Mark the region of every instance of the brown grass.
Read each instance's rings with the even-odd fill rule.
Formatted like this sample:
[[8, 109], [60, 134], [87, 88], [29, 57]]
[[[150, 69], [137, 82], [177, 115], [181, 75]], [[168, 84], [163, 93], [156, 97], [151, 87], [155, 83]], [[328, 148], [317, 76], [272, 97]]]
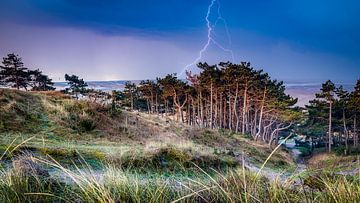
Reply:
[[331, 153], [331, 154], [323, 152], [323, 153], [314, 154], [311, 158], [307, 160], [307, 165], [308, 163], [309, 168], [318, 169], [322, 169], [326, 168], [334, 170], [340, 170], [351, 169], [359, 165], [360, 156], [359, 155], [347, 156], [339, 156], [334, 153]]
[[[202, 153], [202, 155], [211, 154], [230, 156], [237, 158], [240, 154], [244, 154], [252, 159], [255, 163], [263, 163], [272, 150], [267, 145], [250, 140], [241, 135], [221, 130], [215, 130], [201, 129], [172, 121], [167, 116], [151, 115], [143, 113], [122, 111], [116, 114], [110, 114], [109, 107], [87, 101], [80, 101], [72, 99], [68, 96], [58, 92], [27, 92], [11, 90], [2, 90], [3, 94], [0, 98], [7, 98], [6, 103], [14, 102], [26, 107], [27, 101], [31, 101], [31, 105], [35, 105], [38, 108], [24, 108], [27, 114], [41, 114], [42, 120], [33, 123], [35, 129], [40, 129], [43, 135], [47, 135], [51, 134], [69, 141], [85, 141], [89, 142], [100, 141], [108, 141], [112, 143], [145, 147], [146, 148], [158, 148], [173, 145], [183, 150], [194, 150]], [[277, 150], [268, 166], [284, 166], [284, 168], [294, 164], [292, 158], [285, 151]], [[23, 133], [22, 129], [23, 125], [18, 124], [12, 121], [15, 130]], [[18, 116], [21, 121], [26, 122], [28, 121], [17, 112], [13, 112]]]

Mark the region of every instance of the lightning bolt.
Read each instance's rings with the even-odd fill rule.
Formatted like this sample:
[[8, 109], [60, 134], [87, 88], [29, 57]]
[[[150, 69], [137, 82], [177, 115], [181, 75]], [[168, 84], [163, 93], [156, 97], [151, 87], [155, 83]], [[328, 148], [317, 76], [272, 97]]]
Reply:
[[[232, 61], [234, 61], [234, 54], [232, 50], [231, 49], [231, 44], [232, 44], [230, 35], [227, 24], [227, 21], [222, 17], [221, 12], [221, 6], [219, 1], [217, 0], [211, 0], [211, 2], [209, 6], [208, 5], [207, 13], [205, 17], [206, 24], [207, 28], [207, 40], [205, 44], [201, 50], [200, 49], [199, 54], [197, 58], [192, 62], [184, 67], [182, 71], [181, 71], [179, 75], [183, 75], [186, 70], [195, 65], [200, 61], [203, 56], [204, 52], [207, 50], [211, 43], [212, 43], [225, 52], [228, 52], [231, 56]], [[224, 22], [225, 29], [230, 47], [230, 49], [226, 48], [216, 41], [213, 37], [214, 29], [218, 23], [220, 21]], [[212, 25], [209, 19], [209, 18], [211, 14], [212, 8], [215, 4], [216, 2], [218, 7], [217, 12], [217, 18], [214, 24], [215, 25]]]

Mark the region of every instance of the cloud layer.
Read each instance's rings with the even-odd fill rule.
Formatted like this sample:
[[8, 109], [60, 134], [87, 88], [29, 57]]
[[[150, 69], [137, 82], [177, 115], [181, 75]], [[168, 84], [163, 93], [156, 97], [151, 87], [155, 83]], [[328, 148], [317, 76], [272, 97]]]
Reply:
[[[84, 1], [56, 0], [52, 1], [42, 0], [5, 0], [0, 8], [0, 25], [3, 29], [0, 33], [0, 51], [1, 57], [10, 52], [19, 53], [29, 66], [41, 68], [56, 80], [62, 80], [65, 73], [78, 74], [89, 80], [139, 79], [152, 78], [175, 72], [179, 73], [185, 65], [193, 61], [206, 40], [206, 29], [204, 17], [209, 1], [199, 1], [172, 0], [164, 2], [159, 0], [151, 1]], [[285, 80], [305, 80], [312, 81], [330, 79], [346, 82], [353, 81], [360, 76], [360, 19], [357, 12], [360, 8], [360, 3], [352, 1], [287, 1], [276, 0], [271, 2], [235, 1], [221, 1], [222, 16], [227, 19], [232, 39], [232, 45], [228, 44], [223, 24], [219, 23], [215, 29], [215, 38], [227, 47], [234, 50], [236, 62], [243, 61], [251, 61], [255, 67], [262, 68], [271, 73], [274, 77]], [[211, 46], [203, 59], [211, 63], [230, 60], [229, 54]], [[214, 21], [215, 15], [211, 15], [210, 19]], [[213, 13], [218, 12], [215, 7]]]

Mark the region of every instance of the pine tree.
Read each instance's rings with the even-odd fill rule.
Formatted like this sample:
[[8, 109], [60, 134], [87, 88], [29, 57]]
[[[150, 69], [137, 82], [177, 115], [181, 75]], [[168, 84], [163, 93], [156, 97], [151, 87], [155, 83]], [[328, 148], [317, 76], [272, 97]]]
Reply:
[[343, 86], [339, 86], [335, 91], [337, 98], [338, 98], [336, 102], [338, 107], [340, 108], [341, 114], [341, 118], [343, 125], [343, 132], [345, 136], [345, 155], [347, 155], [349, 151], [348, 141], [349, 137], [349, 135], [347, 127], [346, 116], [349, 99], [349, 93], [345, 90], [344, 90]]
[[65, 74], [65, 79], [70, 87], [71, 92], [76, 94], [76, 98], [78, 98], [78, 94], [81, 94], [86, 92], [87, 83], [85, 83], [83, 79], [79, 79], [79, 77], [75, 75], [71, 75]]
[[353, 141], [354, 147], [358, 147], [359, 145], [359, 138], [360, 136], [358, 130], [358, 126], [359, 124], [358, 119], [360, 115], [360, 79], [358, 79], [356, 84], [354, 88], [354, 91], [350, 94], [348, 106], [352, 113], [353, 125]]
[[[256, 70], [250, 66], [250, 63], [244, 62], [237, 64], [227, 62], [216, 65], [210, 65], [206, 63], [202, 63], [198, 64], [201, 71], [198, 75], [187, 71], [187, 79], [190, 85], [186, 82], [177, 78], [176, 74], [169, 74], [162, 78], [157, 78], [156, 81], [141, 81], [137, 88], [134, 83], [126, 82], [124, 93], [132, 108], [135, 106], [140, 110], [145, 109], [150, 113], [158, 112], [155, 107], [161, 106], [165, 106], [165, 113], [174, 115], [177, 120], [194, 126], [210, 128], [226, 128], [236, 132], [240, 131], [245, 134], [251, 134], [255, 139], [259, 138], [270, 145], [277, 143], [281, 136], [291, 133], [293, 124], [299, 117], [301, 113], [298, 108], [292, 106], [298, 101], [285, 93], [285, 87], [282, 82], [270, 79], [269, 75], [261, 70]], [[138, 105], [133, 105], [134, 101], [141, 103], [140, 101], [145, 101], [145, 108]]]
[[328, 151], [331, 152], [331, 148], [333, 140], [332, 135], [332, 114], [334, 99], [334, 93], [336, 88], [334, 83], [331, 81], [329, 80], [322, 84], [321, 92], [317, 94], [316, 93], [316, 98], [323, 99], [328, 105]]
[[188, 99], [188, 95], [186, 94], [188, 87], [186, 83], [180, 80], [176, 77], [176, 74], [168, 74], [166, 77], [162, 78], [158, 78], [158, 81], [163, 90], [164, 97], [165, 101], [167, 101], [171, 100], [176, 108], [176, 118], [178, 121], [180, 117], [182, 122], [183, 120], [184, 122], [183, 112], [183, 108], [184, 108], [186, 104]]
[[121, 106], [121, 102], [125, 99], [125, 95], [121, 91], [113, 90], [111, 93], [110, 97], [111, 99], [111, 112], [114, 113], [116, 112], [119, 106]]
[[30, 70], [29, 72], [31, 79], [30, 86], [32, 86], [32, 90], [37, 91], [44, 91], [55, 90], [55, 88], [53, 86], [54, 84], [50, 78], [46, 75], [45, 75], [41, 73], [43, 72], [38, 69], [34, 70]]
[[130, 103], [130, 106], [131, 110], [134, 110], [134, 106], [135, 100], [137, 97], [137, 89], [136, 84], [133, 83], [129, 81], [128, 80], [125, 84], [124, 90], [124, 94], [127, 99], [126, 98], [126, 103]]
[[147, 109], [150, 114], [150, 112], [152, 113], [157, 112], [158, 106], [158, 85], [153, 82], [154, 81], [147, 80], [145, 81], [141, 81], [138, 87], [139, 92], [144, 99], [146, 100], [147, 104]]
[[7, 55], [7, 57], [4, 57], [2, 62], [3, 66], [0, 66], [0, 77], [4, 85], [12, 87], [18, 89], [23, 88], [27, 90], [27, 88], [29, 84], [30, 79], [30, 75], [26, 68], [25, 68], [21, 58], [13, 53]]
[[210, 108], [209, 113], [210, 115], [208, 116], [210, 128], [214, 128], [214, 98], [216, 98], [216, 96], [214, 96], [214, 89], [215, 89], [220, 78], [220, 71], [215, 64], [211, 66], [206, 63], [199, 63], [198, 66], [202, 71], [199, 77], [200, 81], [200, 84], [202, 84], [203, 88], [210, 90], [209, 95], [209, 106]]

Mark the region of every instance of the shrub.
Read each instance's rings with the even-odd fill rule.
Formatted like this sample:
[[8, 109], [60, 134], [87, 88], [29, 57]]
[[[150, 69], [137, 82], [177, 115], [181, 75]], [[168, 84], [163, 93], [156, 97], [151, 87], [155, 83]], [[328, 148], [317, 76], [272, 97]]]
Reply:
[[312, 153], [311, 149], [309, 147], [305, 147], [301, 146], [296, 148], [299, 149], [300, 153], [301, 151], [301, 156], [304, 157], [310, 156]]
[[[131, 168], [135, 168], [141, 170], [154, 170], [177, 171], [182, 171], [192, 169], [197, 169], [197, 167], [203, 168], [208, 171], [210, 168], [217, 169], [222, 169], [234, 167], [238, 166], [238, 162], [232, 157], [223, 155], [223, 156], [208, 155], [194, 154], [188, 151], [180, 150], [174, 147], [169, 146], [169, 147], [162, 148], [151, 154], [147, 153], [148, 154], [141, 153], [135, 154], [134, 152], [124, 156], [119, 160], [122, 168], [126, 169]], [[111, 161], [115, 162], [118, 160], [114, 159]]]
[[78, 124], [79, 128], [79, 130], [82, 132], [88, 132], [94, 130], [96, 127], [96, 123], [93, 119], [89, 118], [84, 118], [80, 119], [80, 120]]
[[340, 146], [335, 148], [334, 147], [334, 151], [336, 155], [341, 156], [339, 155], [344, 155], [345, 153], [345, 148], [346, 150], [345, 146]]

